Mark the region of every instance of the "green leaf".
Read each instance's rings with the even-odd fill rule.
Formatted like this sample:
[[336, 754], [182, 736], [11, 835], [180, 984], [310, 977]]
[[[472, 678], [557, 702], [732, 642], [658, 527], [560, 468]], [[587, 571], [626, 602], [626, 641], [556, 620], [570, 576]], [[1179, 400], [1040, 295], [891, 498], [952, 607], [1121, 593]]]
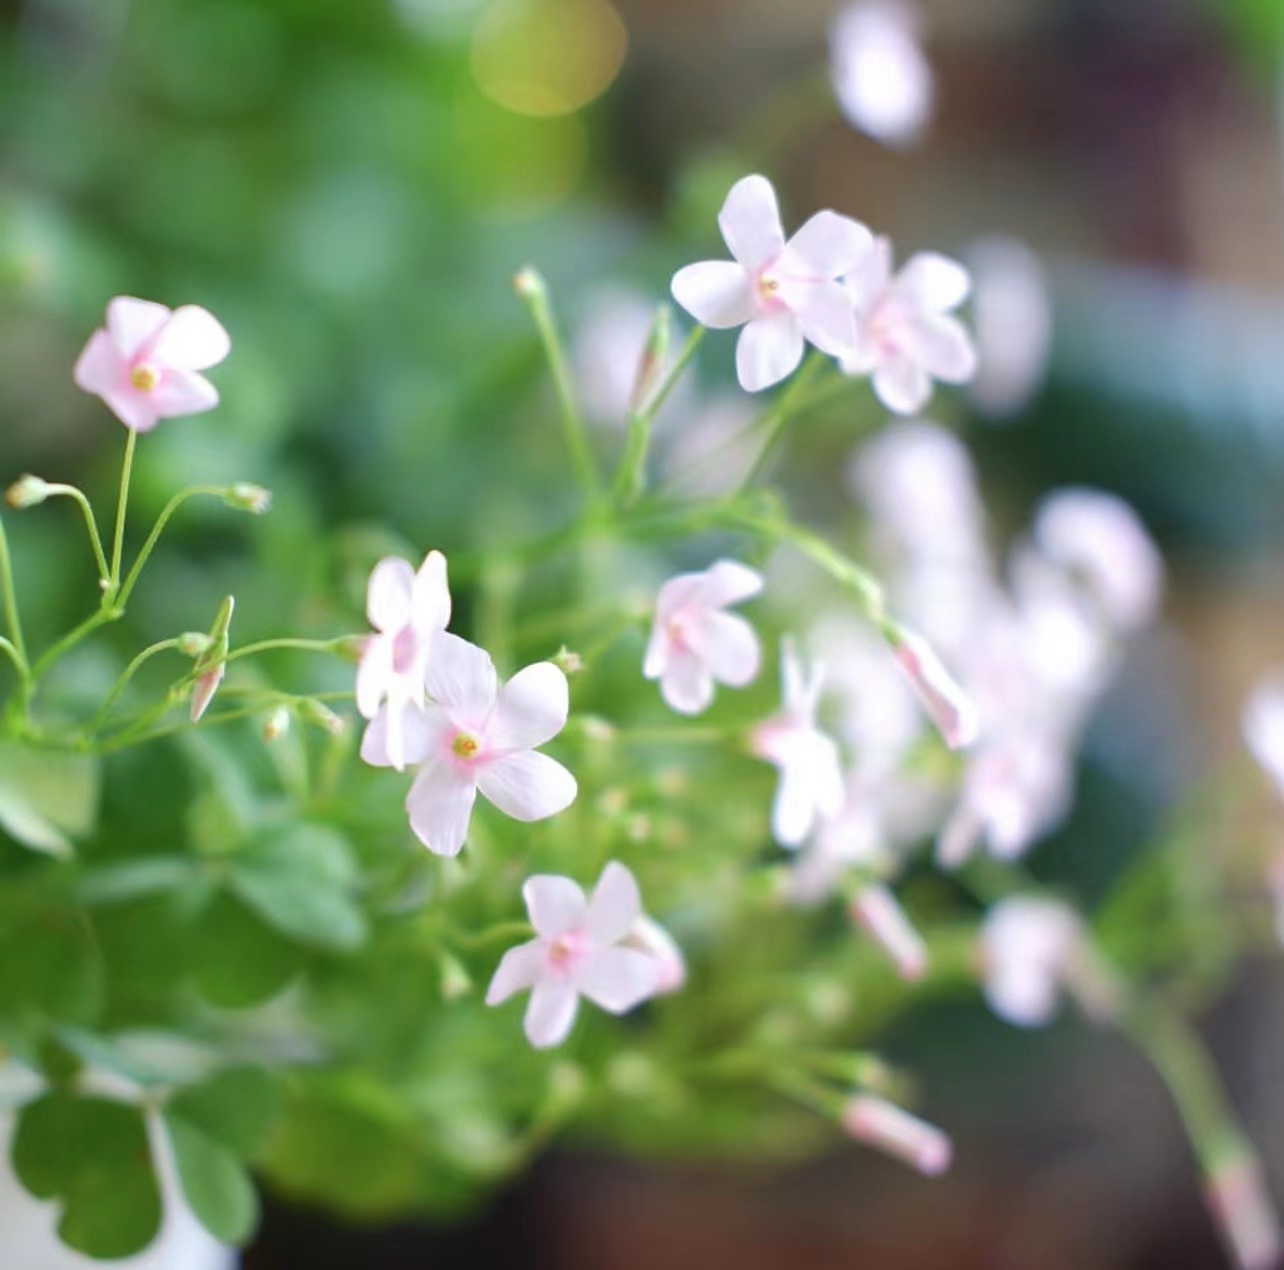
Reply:
[[157, 1235], [161, 1222], [161, 1202], [143, 1116], [136, 1108], [108, 1100], [52, 1093], [25, 1107], [20, 1113], [12, 1151], [13, 1166], [21, 1183], [37, 1198], [59, 1203], [63, 1209], [58, 1229], [63, 1242], [89, 1256], [105, 1259], [126, 1257], [143, 1250]]
[[96, 824], [99, 800], [101, 765], [97, 756], [34, 749], [11, 742], [0, 742], [0, 825], [14, 840], [34, 851], [65, 858], [73, 852], [72, 840], [91, 833]]
[[194, 1213], [210, 1233], [222, 1241], [238, 1245], [249, 1240], [259, 1221], [259, 1200], [252, 1181], [245, 1167], [232, 1151], [181, 1117], [167, 1110], [162, 1117], [173, 1148], [178, 1175], [184, 1194]]
[[211, 906], [202, 919], [190, 949], [194, 957], [196, 986], [202, 997], [213, 1005], [226, 1009], [245, 1009], [271, 999], [283, 990], [301, 969], [302, 951], [272, 929], [234, 897], [222, 894]]
[[19, 1018], [26, 1015], [81, 1024], [93, 1023], [101, 1007], [103, 994], [103, 967], [88, 926], [78, 914], [54, 910], [34, 914], [25, 922], [0, 929], [0, 1014]]
[[334, 950], [348, 951], [360, 946], [368, 934], [364, 915], [353, 897], [357, 876], [348, 842], [335, 832], [320, 826], [300, 825], [271, 832], [234, 858], [230, 872], [231, 888], [277, 930], [299, 941]]
[[167, 1114], [176, 1115], [214, 1140], [243, 1157], [252, 1157], [260, 1148], [279, 1112], [278, 1084], [266, 1070], [244, 1067], [223, 1071], [177, 1095], [167, 1105]]
[[146, 896], [180, 889], [199, 875], [198, 862], [182, 856], [157, 856], [101, 866], [85, 872], [76, 888], [76, 897], [88, 906], [104, 906], [123, 903]]

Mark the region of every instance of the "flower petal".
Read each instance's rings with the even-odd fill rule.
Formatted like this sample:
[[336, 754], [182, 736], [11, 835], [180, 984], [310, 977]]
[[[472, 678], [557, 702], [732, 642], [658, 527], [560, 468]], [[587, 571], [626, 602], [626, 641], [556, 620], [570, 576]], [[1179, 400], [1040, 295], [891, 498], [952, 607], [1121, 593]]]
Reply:
[[451, 615], [451, 599], [448, 582], [446, 557], [439, 550], [428, 553], [413, 579], [410, 593], [411, 597], [412, 623], [417, 633], [427, 635], [437, 630], [443, 630], [448, 626]]
[[797, 764], [790, 763], [781, 767], [781, 774], [773, 804], [771, 821], [773, 836], [780, 845], [790, 848], [800, 847], [814, 827], [816, 816], [816, 805], [811, 781], [807, 773]]
[[146, 355], [158, 364], [168, 369], [199, 371], [215, 366], [226, 358], [231, 348], [230, 338], [222, 325], [205, 308], [187, 304], [175, 310], [156, 335], [154, 343]]
[[611, 945], [623, 939], [643, 911], [638, 885], [631, 871], [619, 862], [612, 861], [606, 865], [595, 887], [589, 906], [585, 923], [586, 930], [598, 945]]
[[436, 747], [446, 722], [440, 711], [433, 707], [423, 708], [404, 702], [395, 706], [389, 703], [380, 708], [364, 732], [360, 750], [363, 761], [371, 765], [385, 767], [398, 766], [393, 760], [388, 741], [388, 726], [390, 714], [400, 713], [400, 757], [401, 765], [422, 763]]
[[748, 392], [762, 391], [788, 377], [798, 366], [802, 359], [804, 348], [804, 338], [799, 320], [791, 312], [780, 312], [756, 318], [745, 326], [739, 338], [737, 350], [737, 371], [740, 384]]
[[76, 385], [86, 392], [101, 395], [118, 389], [127, 383], [127, 364], [109, 333], [104, 329], [99, 329], [93, 334], [76, 362], [73, 372], [73, 379]]
[[854, 268], [845, 277], [844, 282], [857, 308], [865, 308], [885, 293], [892, 280], [893, 264], [893, 252], [890, 239], [885, 236], [876, 236], [868, 252], [864, 253]]
[[977, 373], [978, 357], [971, 337], [961, 322], [951, 317], [936, 315], [924, 315], [912, 324], [912, 341], [915, 354], [929, 375], [936, 379], [947, 383], [960, 384], [968, 382]]
[[803, 282], [791, 280], [782, 285], [782, 295], [797, 317], [805, 338], [827, 355], [838, 357], [851, 356], [856, 349], [857, 333], [855, 309], [849, 293], [841, 284], [834, 282]]
[[661, 675], [661, 693], [667, 705], [678, 713], [691, 716], [701, 713], [711, 704], [714, 694], [714, 680], [703, 658], [689, 649], [672, 649]]
[[737, 615], [721, 612], [707, 614], [701, 628], [701, 651], [710, 672], [717, 681], [733, 687], [742, 687], [753, 681], [759, 673], [761, 662], [761, 648], [756, 632], [747, 620]]
[[726, 329], [742, 325], [753, 317], [754, 305], [750, 276], [741, 264], [725, 261], [707, 261], [689, 265], [678, 271], [671, 284], [671, 291], [676, 301], [701, 324], [712, 329]]
[[532, 987], [539, 981], [545, 965], [545, 958], [543, 941], [536, 939], [508, 950], [504, 955], [491, 981], [484, 1002], [489, 1006], [497, 1005], [518, 992]]
[[578, 1006], [578, 993], [569, 983], [544, 980], [537, 983], [532, 991], [524, 1022], [525, 1033], [532, 1046], [538, 1049], [552, 1048], [564, 1042], [574, 1023]]
[[171, 316], [172, 311], [166, 306], [157, 303], [126, 296], [113, 298], [107, 308], [107, 328], [114, 343], [125, 360], [133, 358], [140, 348], [159, 332]]
[[553, 663], [545, 662], [527, 667], [515, 675], [499, 690], [488, 735], [488, 742], [498, 749], [530, 750], [546, 742], [558, 734], [566, 724], [569, 711], [569, 692], [566, 674]]
[[428, 849], [437, 855], [454, 856], [458, 854], [466, 839], [476, 792], [476, 785], [449, 763], [433, 762], [422, 767], [407, 797], [406, 806], [413, 832]]
[[425, 686], [429, 694], [439, 703], [460, 715], [471, 726], [480, 728], [487, 718], [496, 700], [498, 681], [493, 661], [484, 650], [454, 635], [439, 630], [432, 637], [430, 654], [425, 674]]
[[139, 432], [146, 432], [152, 430], [160, 420], [160, 416], [150, 395], [128, 388], [105, 392], [100, 395], [111, 410], [126, 427]]
[[811, 217], [788, 242], [785, 268], [788, 272], [812, 279], [837, 279], [855, 269], [873, 246], [874, 238], [868, 227], [853, 219], [826, 209]]
[[358, 709], [362, 716], [368, 719], [374, 718], [386, 693], [393, 666], [393, 639], [379, 635], [369, 637], [364, 646], [356, 673], [355, 694]]
[[522, 893], [530, 921], [536, 932], [546, 939], [555, 939], [579, 928], [585, 920], [587, 903], [583, 890], [569, 878], [556, 875], [533, 875], [523, 884]]
[[734, 258], [748, 270], [757, 270], [780, 254], [785, 244], [778, 202], [771, 182], [761, 175], [753, 175], [740, 180], [730, 191], [719, 215], [719, 224], [725, 241]]
[[703, 603], [717, 607], [722, 607], [744, 601], [761, 593], [764, 586], [763, 576], [757, 571], [735, 561], [719, 559], [702, 575], [703, 581], [700, 596]]
[[477, 773], [477, 785], [483, 795], [504, 813], [519, 821], [528, 822], [541, 820], [561, 812], [573, 802], [577, 793], [577, 784], [574, 777], [563, 765], [546, 755], [533, 751], [518, 751], [492, 760], [480, 767]]
[[926, 406], [932, 395], [932, 381], [926, 370], [914, 359], [901, 353], [893, 356], [875, 369], [872, 380], [875, 393], [887, 408], [901, 415], [915, 415]]
[[598, 949], [578, 967], [574, 976], [575, 988], [592, 1002], [611, 1014], [623, 1014], [657, 992], [661, 970], [659, 961], [640, 950], [622, 947]]
[[149, 396], [159, 417], [165, 419], [179, 417], [206, 412], [215, 408], [219, 402], [219, 394], [216, 388], [200, 374], [185, 370], [166, 370], [162, 375], [159, 383]]
[[377, 563], [370, 575], [367, 592], [367, 617], [376, 630], [392, 634], [409, 624], [414, 574], [408, 562], [399, 558], [387, 557]]
[[902, 269], [897, 279], [897, 289], [915, 305], [929, 312], [944, 313], [957, 307], [965, 301], [971, 289], [971, 279], [968, 270], [958, 262], [937, 253], [925, 252], [914, 255]]

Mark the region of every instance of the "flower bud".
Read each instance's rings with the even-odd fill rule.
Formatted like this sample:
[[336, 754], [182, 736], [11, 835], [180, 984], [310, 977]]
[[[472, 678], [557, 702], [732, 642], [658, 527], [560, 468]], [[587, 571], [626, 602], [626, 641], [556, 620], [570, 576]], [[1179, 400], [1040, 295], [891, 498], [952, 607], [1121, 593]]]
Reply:
[[666, 367], [671, 340], [672, 326], [672, 312], [668, 305], [661, 305], [657, 310], [637, 370], [629, 404], [631, 412], [636, 413], [645, 408]]
[[563, 645], [552, 659], [555, 664], [568, 676], [582, 672], [584, 668], [584, 661], [580, 654]]
[[49, 497], [50, 485], [41, 478], [26, 473], [7, 489], [5, 497], [8, 504], [15, 509], [25, 509], [40, 504]]
[[890, 641], [895, 658], [908, 678], [929, 717], [951, 749], [965, 748], [976, 740], [979, 732], [979, 721], [975, 705], [950, 674], [934, 650], [920, 637], [901, 628], [889, 625], [885, 633]]
[[912, 1115], [900, 1107], [874, 1095], [862, 1094], [850, 1099], [842, 1114], [844, 1130], [855, 1140], [878, 1149], [910, 1166], [926, 1176], [938, 1176], [947, 1171], [951, 1163], [953, 1150], [950, 1138], [941, 1130]]
[[341, 736], [347, 729], [347, 721], [323, 703], [313, 698], [304, 698], [297, 702], [296, 707], [298, 715], [306, 722], [322, 728], [333, 736]]
[[547, 293], [547, 285], [541, 274], [534, 267], [526, 267], [518, 272], [513, 279], [513, 287], [518, 295], [524, 298], [546, 297]]
[[176, 645], [179, 652], [193, 658], [201, 657], [213, 647], [214, 641], [211, 636], [203, 632], [188, 631], [178, 636]]
[[199, 677], [194, 688], [191, 703], [191, 719], [193, 723], [199, 722], [205, 713], [224, 677], [225, 671], [225, 663], [220, 661]]
[[850, 912], [852, 917], [875, 943], [886, 952], [895, 965], [902, 979], [909, 981], [921, 979], [928, 969], [928, 952], [925, 944], [891, 890], [881, 884], [862, 888], [851, 902]]
[[270, 745], [288, 732], [291, 721], [291, 712], [285, 705], [280, 705], [271, 711], [264, 723], [262, 733], [264, 741]]
[[442, 954], [439, 965], [440, 971], [440, 987], [443, 999], [449, 1002], [457, 1001], [470, 994], [474, 987], [471, 976], [461, 962], [451, 954]]
[[266, 488], [256, 484], [245, 482], [238, 482], [229, 487], [225, 495], [225, 501], [228, 506], [257, 515], [263, 515], [270, 509], [272, 498], [271, 492]]
[[1214, 1166], [1208, 1177], [1205, 1189], [1206, 1202], [1234, 1253], [1236, 1264], [1244, 1270], [1268, 1270], [1279, 1265], [1284, 1246], [1277, 1215], [1274, 1210], [1257, 1160], [1247, 1147], [1237, 1145]]

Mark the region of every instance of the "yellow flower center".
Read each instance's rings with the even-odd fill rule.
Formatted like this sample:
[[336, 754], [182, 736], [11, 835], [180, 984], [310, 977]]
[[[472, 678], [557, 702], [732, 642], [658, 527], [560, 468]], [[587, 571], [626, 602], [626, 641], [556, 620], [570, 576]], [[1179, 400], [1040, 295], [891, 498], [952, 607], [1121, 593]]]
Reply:
[[144, 364], [133, 369], [130, 375], [130, 381], [135, 388], [144, 392], [149, 392], [155, 389], [160, 381], [160, 372], [154, 367]]
[[452, 744], [453, 751], [458, 757], [467, 759], [475, 756], [479, 750], [480, 746], [479, 741], [473, 736], [462, 733], [456, 736]]

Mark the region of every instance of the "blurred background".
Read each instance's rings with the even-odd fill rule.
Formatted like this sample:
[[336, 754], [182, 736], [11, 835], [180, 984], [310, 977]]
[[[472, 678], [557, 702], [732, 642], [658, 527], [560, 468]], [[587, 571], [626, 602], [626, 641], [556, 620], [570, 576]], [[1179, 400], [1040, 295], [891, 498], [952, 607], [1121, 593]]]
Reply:
[[[111, 496], [123, 438], [98, 404], [73, 388], [68, 370], [110, 296], [121, 292], [211, 308], [234, 336], [216, 427], [165, 427], [141, 448], [138, 484], [145, 516], [188, 480], [254, 480], [275, 490], [275, 514], [247, 528], [228, 510], [192, 509], [137, 600], [143, 632], [208, 626], [211, 593], [236, 591], [239, 639], [326, 625], [336, 579], [358, 598], [371, 542], [461, 548], [560, 521], [568, 493], [561, 451], [535, 419], [545, 371], [510, 276], [538, 262], [572, 332], [602, 313], [604, 277], [654, 303], [677, 266], [709, 253], [714, 213], [732, 180], [755, 169], [776, 179], [791, 222], [831, 205], [898, 239], [967, 256], [995, 235], [1027, 245], [1052, 315], [1050, 357], [1026, 385], [949, 409], [980, 463], [998, 541], [1023, 523], [1041, 492], [1069, 482], [1101, 485], [1131, 500], [1166, 549], [1173, 572], [1167, 622], [1119, 683], [1089, 741], [1075, 816], [1033, 859], [1039, 876], [1099, 896], [1150, 840], [1189, 783], [1235, 757], [1239, 706], [1249, 685], [1284, 649], [1284, 0], [923, 0], [921, 34], [935, 83], [932, 116], [916, 145], [887, 145], [842, 117], [827, 73], [830, 0], [0, 0], [0, 481], [30, 470]], [[950, 1178], [929, 1183], [869, 1154], [846, 1153], [796, 1172], [619, 1162], [568, 1143], [490, 1207], [431, 1226], [351, 1229], [315, 1215], [301, 1197], [275, 1196], [248, 1268], [360, 1266], [687, 1267], [1187, 1267], [1224, 1265], [1180, 1128], [1159, 1082], [1124, 1044], [1072, 1020], [1027, 1036], [968, 1006], [924, 1008], [888, 1038], [887, 1053], [922, 1073], [931, 1118], [951, 1127], [959, 1162]], [[1284, 975], [1252, 965], [1203, 1018], [1237, 1105], [1284, 1199]], [[19, 519], [12, 532], [36, 639], [78, 616], [93, 575], [69, 580], [61, 561], [81, 558], [81, 530], [67, 509]], [[711, 386], [729, 386], [729, 346], [701, 366]], [[1206, 849], [1231, 850], [1234, 836], [1219, 826]], [[1038, 340], [1039, 304], [1024, 318]]]

